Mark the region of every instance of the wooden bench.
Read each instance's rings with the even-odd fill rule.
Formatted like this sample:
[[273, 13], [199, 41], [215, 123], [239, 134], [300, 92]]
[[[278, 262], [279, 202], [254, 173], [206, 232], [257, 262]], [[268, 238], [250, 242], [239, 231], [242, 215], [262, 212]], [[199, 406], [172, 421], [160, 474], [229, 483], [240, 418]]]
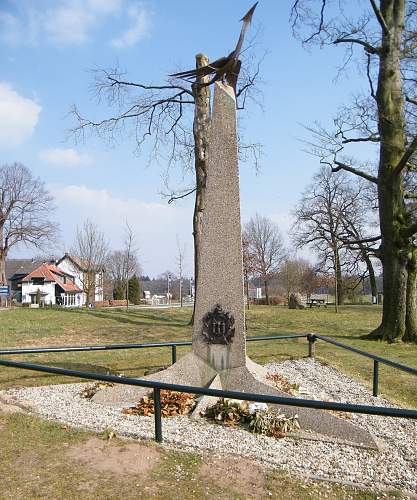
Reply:
[[327, 307], [327, 303], [326, 303], [325, 299], [313, 299], [315, 298], [307, 300], [307, 306], [308, 304], [311, 309], [314, 305], [316, 307], [320, 307], [322, 306]]

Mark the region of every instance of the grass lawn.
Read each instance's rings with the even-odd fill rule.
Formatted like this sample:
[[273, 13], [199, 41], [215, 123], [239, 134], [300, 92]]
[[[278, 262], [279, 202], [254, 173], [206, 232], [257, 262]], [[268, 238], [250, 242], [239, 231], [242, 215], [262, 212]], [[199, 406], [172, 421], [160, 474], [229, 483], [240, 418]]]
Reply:
[[[285, 473], [262, 468], [240, 457], [226, 460], [198, 454], [178, 452], [150, 443], [135, 443], [114, 439], [110, 441], [100, 440], [90, 432], [73, 429], [13, 410], [0, 403], [0, 433], [1, 437], [0, 472], [3, 482], [0, 498], [182, 498], [189, 499], [207, 496], [217, 498], [256, 498], [260, 497], [310, 499], [321, 497], [365, 499], [380, 498], [376, 492], [365, 492], [326, 483], [306, 483]], [[191, 309], [179, 309], [81, 310], [17, 309], [0, 312], [0, 348], [165, 341], [191, 339], [191, 329], [188, 325]], [[337, 315], [331, 308], [293, 311], [278, 307], [256, 306], [247, 313], [248, 335], [253, 336], [303, 332], [322, 333], [359, 348], [417, 367], [417, 345], [390, 345], [363, 340], [359, 338], [378, 324], [381, 312], [378, 307], [344, 307]], [[170, 348], [99, 352], [35, 354], [9, 358], [84, 370], [120, 373], [130, 376], [139, 376], [149, 369], [170, 363]], [[361, 380], [370, 387], [372, 376], [372, 361], [318, 341], [316, 351], [320, 359]], [[248, 343], [248, 354], [259, 363], [307, 355], [307, 342], [303, 339]], [[417, 407], [416, 377], [381, 366], [381, 391], [392, 399], [409, 407]], [[59, 383], [74, 381], [68, 378], [0, 367], [0, 388]], [[152, 460], [144, 467], [131, 465], [143, 463], [137, 457], [149, 456]], [[179, 348], [178, 357], [187, 349]]]
[[[153, 342], [175, 340], [190, 340], [191, 328], [188, 324], [191, 312], [191, 308], [163, 309], [131, 309], [127, 312], [122, 309], [80, 310], [40, 309], [16, 309], [0, 312], [0, 348], [43, 346], [52, 346], [139, 342]], [[353, 346], [417, 368], [417, 346], [368, 341], [360, 338], [378, 324], [381, 312], [379, 306], [345, 306], [336, 314], [332, 308], [319, 308], [296, 311], [280, 307], [255, 306], [247, 312], [247, 334], [252, 336], [307, 332], [313, 332], [327, 335]], [[169, 348], [159, 349], [123, 350], [100, 352], [34, 354], [10, 358], [76, 369], [104, 372], [122, 373], [128, 376], [140, 376], [147, 370], [171, 363], [171, 353]], [[370, 387], [372, 382], [372, 361], [318, 340], [315, 353], [319, 359], [360, 380]], [[391, 399], [409, 407], [417, 407], [416, 377], [383, 365], [380, 368], [380, 391]], [[290, 340], [248, 343], [248, 354], [256, 361], [263, 364], [269, 361], [305, 356], [307, 352], [307, 340]], [[72, 379], [0, 367], [0, 388], [68, 382]], [[178, 356], [185, 352], [187, 348], [178, 348]]]
[[334, 484], [305, 482], [301, 479], [290, 477], [287, 473], [262, 467], [240, 457], [225, 459], [185, 452], [179, 452], [148, 442], [125, 441], [117, 438], [108, 441], [102, 436], [100, 440], [90, 432], [75, 429], [18, 413], [4, 413], [0, 412], [0, 431], [1, 435], [0, 474], [2, 478], [1, 499], [80, 499], [87, 500], [124, 498], [191, 499], [205, 498], [228, 499], [259, 498], [312, 500], [321, 497], [332, 499], [348, 498], [361, 500], [382, 498], [376, 494]]

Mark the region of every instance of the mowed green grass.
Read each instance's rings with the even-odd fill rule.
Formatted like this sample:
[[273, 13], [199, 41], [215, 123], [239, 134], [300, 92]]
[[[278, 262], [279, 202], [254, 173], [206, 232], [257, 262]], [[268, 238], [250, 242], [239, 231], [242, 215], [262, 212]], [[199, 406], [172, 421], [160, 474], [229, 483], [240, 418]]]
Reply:
[[[109, 309], [89, 310], [27, 309], [18, 308], [0, 312], [0, 348], [106, 344], [117, 343], [141, 343], [191, 339], [190, 308], [160, 309]], [[254, 336], [312, 332], [329, 336], [347, 344], [417, 368], [417, 346], [370, 341], [360, 338], [379, 324], [382, 309], [377, 306], [344, 306], [337, 314], [332, 307], [301, 310], [289, 310], [282, 307], [253, 306], [247, 313], [247, 336]], [[139, 376], [148, 370], [170, 364], [171, 352], [169, 348], [40, 354], [7, 357], [10, 359], [21, 360], [101, 373], [122, 373], [128, 376]], [[318, 341], [316, 345], [317, 358], [335, 367], [371, 387], [373, 361], [323, 342]], [[417, 407], [417, 377], [382, 365], [380, 369], [380, 391], [392, 400], [409, 407]], [[259, 363], [302, 357], [307, 355], [307, 340], [290, 340], [252, 342], [247, 344], [248, 354]], [[70, 382], [75, 379], [0, 367], [0, 388]], [[179, 357], [190, 348], [182, 347], [177, 349]]]

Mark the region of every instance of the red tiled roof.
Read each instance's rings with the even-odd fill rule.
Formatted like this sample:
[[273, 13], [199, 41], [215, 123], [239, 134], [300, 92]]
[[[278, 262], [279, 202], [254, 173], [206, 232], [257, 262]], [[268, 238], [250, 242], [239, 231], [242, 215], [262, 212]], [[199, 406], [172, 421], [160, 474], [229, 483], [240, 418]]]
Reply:
[[78, 286], [71, 282], [64, 283], [64, 278], [68, 277], [73, 278], [72, 276], [66, 273], [57, 267], [53, 264], [43, 263], [26, 276], [22, 281], [24, 282], [28, 282], [35, 278], [42, 278], [47, 281], [56, 283], [66, 292], [80, 292], [82, 291]]
[[34, 278], [43, 278], [48, 281], [55, 281], [55, 278], [49, 268], [50, 265], [44, 263], [40, 265], [40, 266], [36, 268], [21, 280], [24, 282], [28, 282], [32, 280]]

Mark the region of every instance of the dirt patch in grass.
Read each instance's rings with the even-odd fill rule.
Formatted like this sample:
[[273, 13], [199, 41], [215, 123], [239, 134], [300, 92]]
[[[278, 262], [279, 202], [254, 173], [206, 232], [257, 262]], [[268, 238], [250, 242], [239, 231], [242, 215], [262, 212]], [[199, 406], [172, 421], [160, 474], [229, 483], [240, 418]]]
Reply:
[[86, 465], [99, 472], [112, 473], [119, 475], [137, 475], [144, 476], [154, 468], [160, 461], [160, 452], [150, 446], [139, 443], [130, 443], [106, 441], [92, 436], [88, 441], [73, 446], [68, 449], [66, 454], [70, 459], [83, 462]]
[[228, 456], [211, 458], [208, 455], [202, 465], [199, 473], [202, 477], [201, 481], [207, 481], [209, 480], [241, 493], [245, 492], [245, 498], [259, 498], [263, 496], [267, 478], [264, 470], [256, 463], [242, 457], [232, 457]]
[[5, 398], [0, 397], [0, 413], [8, 413], [6, 414], [14, 413], [24, 413], [27, 411], [28, 407], [23, 403], [17, 404], [15, 401], [9, 400]]

